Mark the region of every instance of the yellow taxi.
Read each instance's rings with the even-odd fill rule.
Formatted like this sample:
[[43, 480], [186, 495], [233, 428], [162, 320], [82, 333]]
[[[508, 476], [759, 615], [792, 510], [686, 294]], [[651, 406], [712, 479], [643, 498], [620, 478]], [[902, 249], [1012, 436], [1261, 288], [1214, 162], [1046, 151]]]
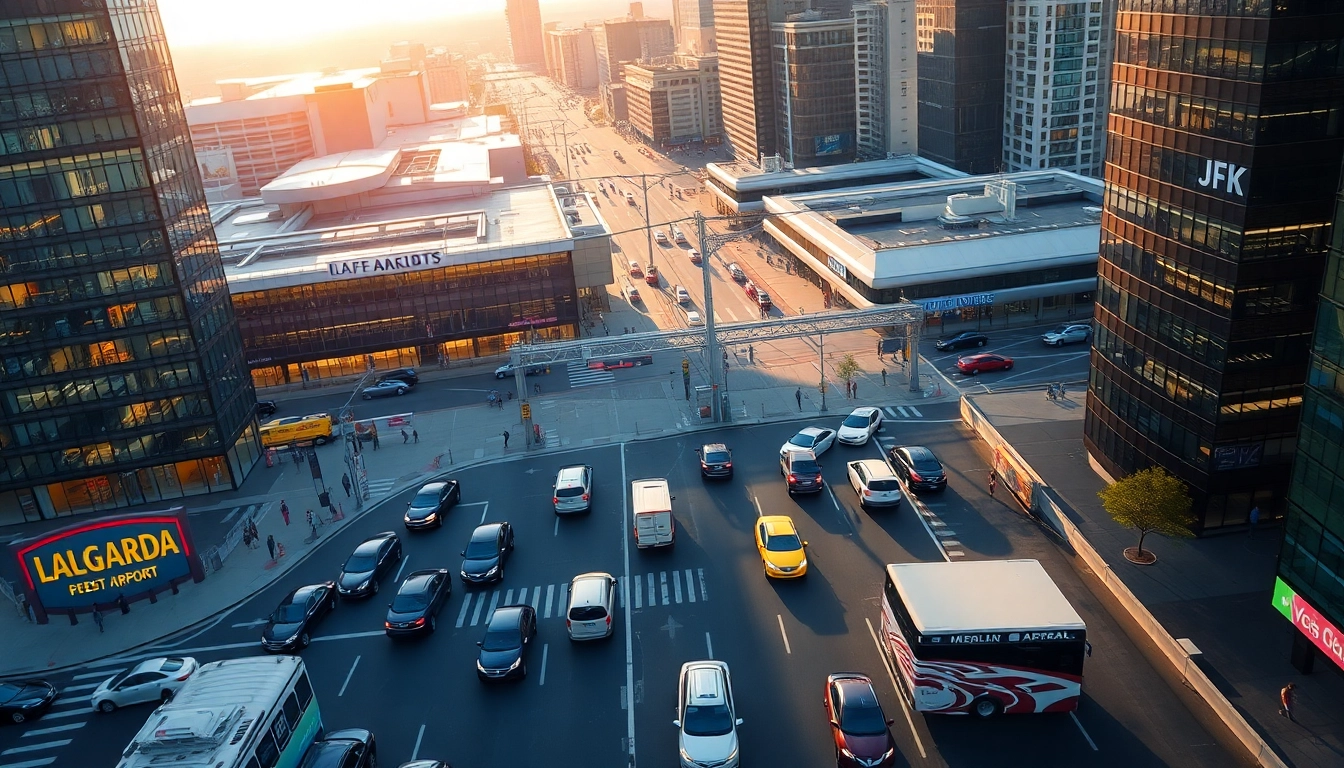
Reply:
[[805, 575], [807, 571], [807, 561], [805, 551], [807, 542], [800, 539], [793, 521], [788, 516], [763, 516], [758, 519], [755, 533], [757, 549], [763, 562], [766, 575], [771, 578], [797, 578]]

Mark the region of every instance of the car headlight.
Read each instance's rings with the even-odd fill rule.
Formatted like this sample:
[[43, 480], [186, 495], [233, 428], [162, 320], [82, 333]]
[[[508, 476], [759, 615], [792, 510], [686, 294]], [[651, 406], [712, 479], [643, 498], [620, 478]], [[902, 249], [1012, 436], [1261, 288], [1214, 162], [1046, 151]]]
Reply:
[[808, 564], [806, 558], [803, 558], [799, 564], [798, 567], [799, 569], [806, 568]]
[[521, 656], [511, 664], [508, 669], [511, 671], [516, 670], [522, 663], [522, 658]]
[[845, 748], [841, 748], [840, 751], [841, 755], [847, 758], [852, 759], [856, 759], [856, 756], [852, 752]]
[[885, 760], [890, 758], [894, 755], [895, 751], [895, 747], [894, 746], [890, 748], [883, 754], [882, 759]]
[[485, 576], [492, 576], [498, 573], [500, 569], [500, 565], [495, 565], [490, 568], [485, 574]]
[[694, 764], [694, 761], [690, 754], [683, 748], [679, 748], [679, 752], [681, 759], [685, 762]]
[[437, 512], [432, 512], [428, 514], [423, 518], [423, 522], [430, 522], [434, 521], [437, 517]]
[[479, 672], [484, 673], [487, 671], [485, 669], [478, 660], [476, 663], [477, 668]]

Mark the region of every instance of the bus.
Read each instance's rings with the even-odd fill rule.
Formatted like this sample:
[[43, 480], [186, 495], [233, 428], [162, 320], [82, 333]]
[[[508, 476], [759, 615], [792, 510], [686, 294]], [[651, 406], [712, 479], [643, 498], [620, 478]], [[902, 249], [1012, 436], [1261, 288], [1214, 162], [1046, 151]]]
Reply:
[[203, 664], [170, 701], [156, 709], [123, 752], [117, 768], [297, 768], [309, 746], [324, 735], [318, 703], [302, 660], [294, 655], [234, 659]]
[[329, 414], [322, 413], [298, 417], [285, 417], [273, 420], [261, 425], [259, 431], [263, 447], [279, 447], [297, 443], [310, 441], [317, 445], [323, 445], [333, 439], [333, 420]]
[[916, 711], [951, 714], [973, 714], [984, 719], [1002, 713], [1068, 712], [1078, 709], [1086, 644], [1086, 625], [1037, 560], [1014, 560], [887, 564], [882, 601], [882, 646], [904, 695]]

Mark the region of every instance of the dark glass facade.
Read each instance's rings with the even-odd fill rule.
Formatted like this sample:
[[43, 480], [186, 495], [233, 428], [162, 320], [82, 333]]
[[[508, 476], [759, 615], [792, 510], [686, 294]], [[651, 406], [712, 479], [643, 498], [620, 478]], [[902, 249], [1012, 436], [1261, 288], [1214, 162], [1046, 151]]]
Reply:
[[1000, 170], [1004, 123], [1005, 53], [1007, 3], [1003, 0], [916, 0], [916, 19], [919, 42], [917, 56], [919, 155], [971, 174], [993, 173]]
[[775, 121], [775, 95], [771, 58], [771, 16], [783, 21], [780, 4], [762, 0], [714, 0], [713, 8], [718, 50], [721, 98], [724, 128], [730, 151], [738, 160], [758, 162], [761, 155], [773, 156], [778, 150]]
[[158, 12], [154, 0], [8, 0], [0, 5], [0, 413], [0, 523], [108, 509], [236, 487], [256, 462], [255, 400]]
[[1199, 531], [1244, 525], [1253, 506], [1266, 517], [1282, 515], [1297, 433], [1344, 140], [1344, 5], [1294, 0], [1120, 0], [1119, 7], [1107, 154], [1095, 333], [1085, 429], [1087, 450], [1110, 474], [1119, 477], [1150, 465], [1161, 465], [1190, 484]]
[[855, 158], [857, 121], [854, 24], [847, 18], [842, 24], [832, 21], [783, 23], [773, 26], [777, 131], [781, 155], [797, 169], [853, 162]]

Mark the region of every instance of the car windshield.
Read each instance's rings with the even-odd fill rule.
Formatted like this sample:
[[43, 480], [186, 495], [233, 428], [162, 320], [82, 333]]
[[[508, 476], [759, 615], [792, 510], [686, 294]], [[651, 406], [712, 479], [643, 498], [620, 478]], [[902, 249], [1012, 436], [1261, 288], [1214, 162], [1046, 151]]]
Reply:
[[882, 710], [867, 692], [860, 694], [860, 702], [853, 704], [847, 702], [842, 711], [842, 728], [845, 733], [856, 735], [879, 735], [885, 733], [887, 728]]
[[[107, 686], [110, 688], [114, 688], [121, 684], [135, 670], [131, 669], [127, 669], [116, 675], [108, 681]], [[4, 700], [6, 696], [4, 692], [0, 689], [0, 700]]]
[[465, 555], [468, 559], [478, 559], [492, 557], [498, 555], [496, 541], [492, 538], [487, 540], [474, 540], [470, 542], [466, 550]]
[[556, 496], [560, 498], [569, 498], [581, 496], [584, 492], [583, 487], [579, 486], [574, 487], [560, 488], [556, 490]]
[[842, 426], [854, 428], [865, 428], [869, 425], [869, 420], [867, 416], [858, 414], [852, 414], [843, 421]]
[[868, 481], [868, 488], [873, 491], [895, 491], [900, 489], [899, 481], [892, 479], [877, 479]]
[[0, 683], [0, 702], [6, 702], [17, 696], [22, 691], [22, 686], [17, 685], [10, 683]]
[[272, 616], [272, 622], [279, 624], [295, 623], [301, 621], [304, 617], [306, 612], [305, 607], [302, 603], [290, 603], [278, 607]]
[[418, 508], [432, 507], [437, 505], [439, 501], [439, 495], [437, 490], [435, 491], [422, 491], [415, 496], [410, 506]]
[[1067, 327], [1062, 325], [1053, 329], [1050, 333], [1055, 334], [1062, 334], [1066, 331]]
[[791, 468], [794, 473], [819, 473], [820, 469], [815, 461], [807, 459], [796, 460], [792, 463]]
[[799, 433], [792, 438], [789, 442], [795, 445], [806, 447], [811, 447], [815, 443], [816, 437], [815, 435], [803, 433]]
[[721, 463], [729, 461], [730, 456], [727, 452], [721, 451], [710, 451], [705, 453], [704, 458], [707, 463]]
[[348, 559], [343, 570], [348, 573], [360, 573], [372, 571], [376, 564], [376, 559], [373, 555], [355, 554]]
[[766, 544], [766, 550], [774, 552], [779, 552], [796, 551], [802, 548], [801, 542], [795, 534], [786, 534], [784, 535], [772, 535], [768, 537]]
[[727, 705], [720, 704], [711, 706], [691, 706], [686, 708], [683, 724], [685, 734], [693, 736], [719, 736], [731, 733], [733, 728], [733, 720]]
[[428, 598], [427, 594], [418, 591], [411, 593], [400, 593], [395, 597], [391, 606], [391, 610], [395, 612], [413, 612], [421, 610], [428, 604]]
[[482, 644], [482, 649], [491, 652], [514, 650], [520, 647], [520, 635], [516, 628], [507, 628], [498, 630], [492, 630], [487, 632]]

